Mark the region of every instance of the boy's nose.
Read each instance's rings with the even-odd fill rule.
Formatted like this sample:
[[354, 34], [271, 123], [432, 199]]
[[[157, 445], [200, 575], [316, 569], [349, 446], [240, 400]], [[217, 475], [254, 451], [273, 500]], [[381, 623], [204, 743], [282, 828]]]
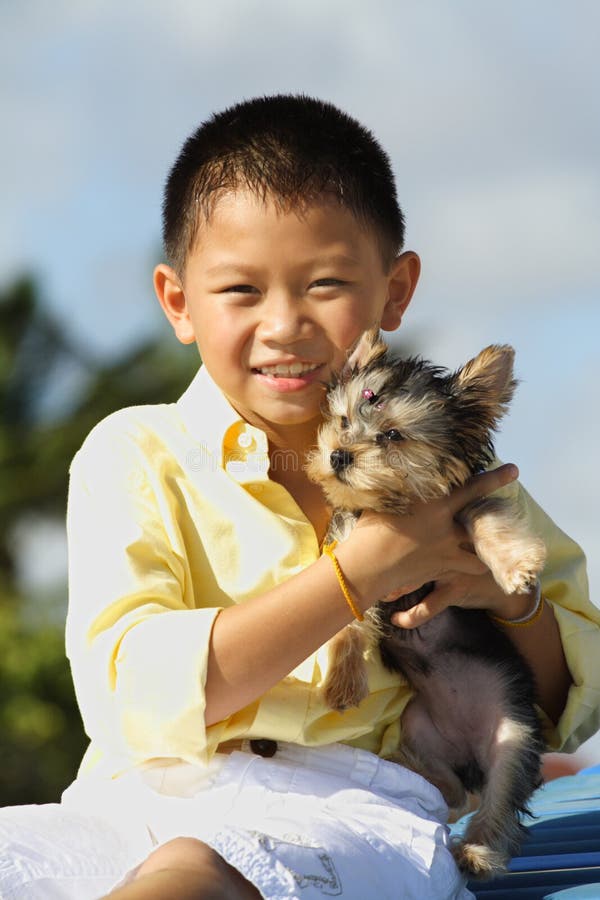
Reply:
[[302, 305], [299, 299], [286, 295], [269, 298], [263, 306], [260, 323], [258, 328], [260, 339], [267, 341], [274, 341], [281, 344], [293, 342], [309, 336], [310, 330], [310, 325], [302, 310]]

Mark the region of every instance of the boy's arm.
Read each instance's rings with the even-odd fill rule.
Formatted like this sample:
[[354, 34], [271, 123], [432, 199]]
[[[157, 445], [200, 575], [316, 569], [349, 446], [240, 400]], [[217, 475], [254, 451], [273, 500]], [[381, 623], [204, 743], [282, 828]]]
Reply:
[[500, 626], [509, 637], [528, 662], [535, 677], [539, 705], [554, 726], [558, 723], [565, 709], [569, 691], [572, 685], [572, 679], [566, 660], [559, 629], [552, 608], [548, 603], [544, 603], [544, 607], [539, 618], [528, 627]]
[[[600, 666], [598, 662], [598, 649], [600, 645], [600, 609], [590, 601], [585, 557], [580, 547], [559, 528], [531, 497], [523, 487], [519, 485], [520, 499], [526, 509], [533, 528], [544, 539], [547, 549], [547, 561], [541, 580], [542, 595], [546, 598], [549, 611], [545, 614], [558, 631], [569, 676], [568, 696], [560, 718], [555, 718], [550, 709], [543, 708], [552, 721], [546, 722], [546, 736], [550, 749], [571, 752], [600, 728]], [[552, 659], [543, 646], [536, 646], [534, 652], [549, 680], [552, 678]], [[524, 636], [519, 635], [519, 640], [535, 642], [534, 634]], [[561, 656], [554, 656], [557, 666], [561, 661]], [[540, 642], [544, 641], [544, 632], [539, 633]], [[529, 630], [511, 628], [512, 632]]]
[[[93, 431], [71, 465], [67, 526], [69, 549], [69, 604], [66, 628], [66, 644], [77, 698], [86, 732], [95, 745], [130, 760], [174, 756], [194, 760], [205, 751], [206, 737], [202, 725], [208, 641], [219, 608], [196, 608], [186, 560], [175, 550], [177, 522], [168, 519], [166, 498], [156, 491], [148, 465], [142, 458], [136, 442], [127, 436], [128, 422], [112, 416]], [[155, 457], [162, 451], [157, 441], [150, 448]]]
[[[207, 725], [217, 722], [250, 703], [286, 676], [290, 671], [353, 619], [329, 558], [322, 558], [274, 589], [241, 605], [223, 610], [214, 624], [208, 663], [206, 719]], [[507, 466], [479, 476], [446, 498], [414, 506], [410, 515], [402, 517], [365, 512], [348, 538], [335, 551], [351, 595], [360, 609], [365, 610], [379, 599], [401, 593], [403, 585], [420, 584], [436, 579], [445, 573], [480, 574], [488, 570], [474, 554], [463, 548], [467, 536], [454, 517], [463, 506], [507, 483], [515, 477], [516, 469]]]

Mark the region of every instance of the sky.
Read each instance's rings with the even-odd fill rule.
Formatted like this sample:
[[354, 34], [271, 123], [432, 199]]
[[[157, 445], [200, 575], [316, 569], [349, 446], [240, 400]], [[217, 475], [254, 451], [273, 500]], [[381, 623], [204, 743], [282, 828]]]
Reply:
[[[160, 204], [164, 179], [184, 139], [210, 114], [244, 98], [280, 92], [306, 93], [336, 103], [373, 131], [390, 155], [407, 224], [407, 246], [420, 254], [424, 273], [399, 335], [441, 366], [459, 367], [490, 342], [514, 345], [519, 389], [496, 445], [502, 459], [518, 463], [523, 483], [561, 528], [580, 542], [588, 556], [592, 597], [600, 606], [600, 479], [597, 466], [600, 425], [597, 378], [600, 323], [600, 118], [598, 114], [600, 5], [592, 0], [505, 0], [501, 2], [474, 0], [302, 0], [195, 0], [52, 0], [0, 3], [0, 104], [3, 136], [0, 145], [0, 288], [25, 271], [39, 276], [45, 303], [86, 354], [108, 357], [167, 327], [152, 293], [151, 272], [160, 257]], [[64, 558], [62, 537], [44, 535], [44, 545], [59, 568]]]

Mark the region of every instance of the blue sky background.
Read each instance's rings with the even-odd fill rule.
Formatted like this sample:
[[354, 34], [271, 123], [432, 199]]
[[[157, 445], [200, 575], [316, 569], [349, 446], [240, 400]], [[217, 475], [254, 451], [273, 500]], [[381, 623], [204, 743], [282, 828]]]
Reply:
[[[160, 256], [160, 205], [163, 180], [184, 138], [210, 113], [243, 98], [272, 92], [305, 92], [335, 102], [372, 129], [391, 155], [407, 223], [407, 245], [423, 257], [423, 279], [402, 328], [406, 337], [438, 363], [456, 367], [490, 342], [510, 342], [516, 349], [520, 389], [497, 445], [502, 458], [519, 463], [522, 481], [557, 522], [583, 545], [589, 558], [593, 598], [600, 605], [600, 516], [598, 377], [600, 321], [600, 118], [598, 114], [600, 5], [593, 0], [510, 0], [502, 3], [477, 0], [327, 0], [237, 0], [132, 0], [122, 3], [99, 0], [22, 0], [0, 4], [0, 99], [2, 111], [0, 233], [0, 281], [3, 286], [24, 270], [39, 274], [47, 304], [87, 353], [109, 355], [165, 327], [153, 296], [150, 271]], [[26, 553], [42, 561], [30, 578], [64, 565], [63, 537], [36, 530]]]

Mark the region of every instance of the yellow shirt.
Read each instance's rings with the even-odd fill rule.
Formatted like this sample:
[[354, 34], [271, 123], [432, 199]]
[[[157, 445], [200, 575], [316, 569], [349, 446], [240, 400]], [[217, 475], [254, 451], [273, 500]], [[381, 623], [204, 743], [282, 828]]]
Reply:
[[[316, 560], [320, 552], [314, 529], [289, 493], [270, 478], [266, 434], [241, 420], [203, 368], [178, 403], [127, 408], [108, 417], [92, 430], [72, 464], [68, 507], [69, 583], [67, 646], [79, 705], [91, 743], [82, 766], [85, 771], [98, 765], [110, 775], [155, 758], [178, 758], [195, 763], [206, 763], [220, 742], [242, 737], [269, 738], [309, 745], [345, 741], [376, 753], [389, 752], [400, 736], [399, 719], [411, 695], [401, 676], [387, 672], [375, 651], [367, 660], [370, 694], [359, 708], [339, 713], [327, 708], [319, 691], [327, 670], [327, 647], [321, 648], [254, 703], [207, 729], [204, 724], [205, 686], [209, 636], [219, 610], [265, 592]], [[544, 595], [554, 606], [574, 684], [565, 711], [556, 729], [547, 724], [547, 738], [552, 749], [573, 749], [600, 727], [600, 612], [588, 600], [584, 558], [579, 548], [550, 521], [521, 488], [515, 485], [548, 546], [549, 557], [542, 585]]]

